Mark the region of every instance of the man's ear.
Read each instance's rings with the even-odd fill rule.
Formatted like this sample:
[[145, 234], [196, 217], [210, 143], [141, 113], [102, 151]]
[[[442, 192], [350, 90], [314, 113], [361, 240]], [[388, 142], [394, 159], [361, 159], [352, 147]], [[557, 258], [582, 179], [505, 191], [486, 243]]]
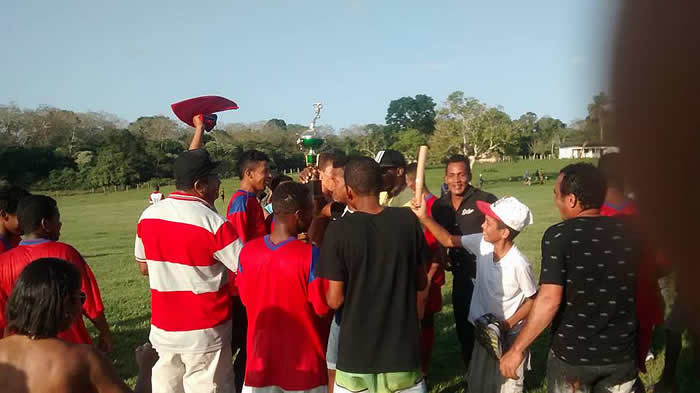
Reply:
[[9, 214], [4, 210], [0, 210], [0, 220], [7, 221], [9, 218]]
[[573, 194], [570, 194], [566, 195], [565, 200], [568, 207], [573, 208], [571, 209], [575, 208], [579, 201], [575, 194], [571, 193]]
[[41, 220], [40, 227], [43, 233], [48, 233], [50, 232], [49, 228], [49, 224], [47, 219], [46, 218], [42, 218]]
[[397, 176], [404, 176], [405, 172], [405, 168], [399, 167], [397, 169]]

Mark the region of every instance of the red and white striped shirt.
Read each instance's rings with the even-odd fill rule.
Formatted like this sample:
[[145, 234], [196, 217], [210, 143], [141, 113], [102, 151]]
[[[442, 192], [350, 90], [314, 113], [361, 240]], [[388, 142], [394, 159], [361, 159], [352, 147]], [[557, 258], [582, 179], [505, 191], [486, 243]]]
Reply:
[[237, 271], [238, 259], [242, 244], [232, 224], [219, 215], [207, 202], [196, 196], [181, 192], [174, 192], [162, 201], [147, 208], [139, 219], [135, 244], [135, 256], [138, 262], [147, 262], [151, 292], [152, 309], [150, 341], [156, 349], [179, 353], [200, 353], [213, 351], [230, 344], [231, 330], [231, 299], [229, 293], [228, 271]]

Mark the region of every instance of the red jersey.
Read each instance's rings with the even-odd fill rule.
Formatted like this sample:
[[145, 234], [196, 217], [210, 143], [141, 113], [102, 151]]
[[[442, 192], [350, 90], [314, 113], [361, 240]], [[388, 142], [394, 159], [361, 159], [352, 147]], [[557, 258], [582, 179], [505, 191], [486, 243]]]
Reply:
[[626, 200], [623, 204], [619, 205], [614, 205], [607, 202], [604, 203], [600, 210], [600, 214], [603, 216], [618, 216], [637, 215], [638, 211], [636, 204], [631, 200]]
[[327, 372], [325, 356], [330, 324], [330, 310], [325, 301], [327, 282], [314, 274], [319, 253], [318, 249], [292, 237], [278, 244], [273, 244], [268, 235], [246, 243], [240, 255], [238, 278], [238, 286], [241, 299], [246, 308], [249, 323], [247, 333], [247, 363], [245, 377], [245, 385], [258, 388], [276, 385], [285, 390], [307, 390], [327, 385]]
[[[638, 367], [646, 373], [645, 360], [650, 346], [654, 326], [664, 323], [663, 303], [658, 282], [658, 274], [665, 261], [660, 264], [654, 252], [647, 250], [643, 253], [643, 257], [637, 272], [636, 309], [639, 323], [637, 354]], [[636, 204], [632, 200], [627, 200], [619, 206], [605, 202], [599, 211], [602, 216], [625, 216], [636, 215], [638, 212]]]
[[[263, 210], [255, 194], [239, 189], [232, 195], [228, 206], [226, 217], [228, 221], [232, 223], [239, 237], [244, 244], [249, 241], [263, 236], [268, 233]], [[235, 273], [231, 272], [228, 277], [232, 284], [230, 288], [230, 294], [233, 296], [238, 296], [238, 291], [236, 285]]]
[[[82, 308], [83, 315], [91, 319], [97, 318], [104, 310], [99, 288], [96, 280], [89, 266], [77, 250], [67, 244], [43, 239], [21, 241], [19, 246], [5, 253], [0, 256], [0, 330], [4, 329], [7, 324], [5, 320], [5, 311], [8, 299], [15, 282], [24, 268], [32, 262], [41, 258], [58, 258], [72, 263], [78, 270], [81, 276], [81, 291], [87, 296]], [[92, 344], [91, 340], [82, 318], [78, 316], [69, 329], [58, 334], [59, 338], [77, 344]]]
[[[445, 284], [445, 273], [443, 268], [439, 267], [433, 277], [431, 282], [428, 296], [426, 302], [425, 315], [434, 314], [442, 310], [442, 297], [440, 287]], [[432, 252], [434, 252], [441, 246], [432, 233], [426, 228], [424, 228], [424, 235], [427, 243]], [[432, 217], [432, 208], [434, 204], [438, 199], [437, 197], [429, 193], [425, 194], [426, 206], [426, 211], [428, 216]], [[430, 268], [431, 263], [426, 263], [426, 269]]]

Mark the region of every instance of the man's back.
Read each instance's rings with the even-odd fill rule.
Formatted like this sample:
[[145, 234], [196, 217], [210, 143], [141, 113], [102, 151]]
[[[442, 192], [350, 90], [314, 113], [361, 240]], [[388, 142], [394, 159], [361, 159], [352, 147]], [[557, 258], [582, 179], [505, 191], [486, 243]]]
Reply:
[[230, 321], [230, 300], [228, 296], [228, 269], [236, 270], [241, 244], [231, 224], [215, 213], [206, 202], [195, 196], [184, 193], [176, 192], [157, 204], [146, 209], [139, 220], [135, 245], [135, 256], [138, 261], [147, 263], [152, 300], [152, 325], [150, 338], [155, 348], [179, 352], [203, 352], [222, 347], [222, 335], [228, 328], [221, 325]]
[[380, 214], [355, 212], [341, 220], [331, 223], [325, 236], [319, 263], [319, 276], [336, 281], [343, 281], [345, 285], [345, 295], [341, 325], [338, 370], [356, 373], [376, 373], [410, 371], [420, 367], [419, 331], [416, 300], [416, 269], [430, 256], [420, 224], [411, 211], [404, 208], [385, 208]]
[[[80, 393], [95, 391], [106, 392], [126, 392], [130, 391], [124, 383], [116, 376], [97, 350], [88, 345], [76, 345], [57, 339], [44, 339], [32, 340], [22, 335], [14, 335], [0, 340], [0, 380], [3, 386], [2, 390], [7, 392], [38, 393], [48, 392], [57, 393], [71, 392]], [[98, 383], [101, 390], [96, 389]]]
[[[83, 306], [83, 313], [93, 320], [104, 311], [104, 309], [98, 285], [93, 273], [78, 251], [69, 245], [61, 242], [56, 242], [43, 239], [34, 240], [21, 242], [19, 246], [0, 256], [0, 329], [5, 328], [4, 310], [15, 282], [24, 268], [32, 262], [41, 258], [58, 258], [69, 262], [77, 268], [81, 275], [81, 290], [85, 295], [85, 302]], [[78, 344], [91, 344], [91, 340], [81, 316], [75, 320], [69, 329], [58, 334], [60, 338]]]
[[247, 339], [248, 349], [248, 365], [246, 369], [245, 385], [255, 387], [278, 386], [286, 390], [307, 390], [327, 384], [326, 366], [324, 357], [330, 323], [330, 319], [325, 317], [330, 310], [325, 303], [325, 294], [322, 281], [315, 276], [314, 272], [319, 250], [292, 237], [278, 244], [272, 244], [269, 236], [249, 241], [241, 252], [238, 276], [237, 280], [241, 298], [246, 308], [249, 322]]
[[637, 325], [635, 311], [636, 272], [641, 250], [638, 239], [630, 233], [624, 222], [612, 217], [581, 217], [564, 221], [549, 228], [544, 234], [542, 244], [542, 270], [540, 283], [564, 286], [564, 298], [553, 324], [553, 335], [552, 348], [557, 356], [568, 363], [578, 365], [598, 365], [620, 363], [631, 359], [634, 355]]

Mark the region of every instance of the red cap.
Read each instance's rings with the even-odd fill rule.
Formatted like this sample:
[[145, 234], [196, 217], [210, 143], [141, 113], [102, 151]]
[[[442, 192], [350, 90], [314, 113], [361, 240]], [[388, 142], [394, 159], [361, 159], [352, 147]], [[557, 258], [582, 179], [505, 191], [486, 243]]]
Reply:
[[490, 203], [484, 201], [478, 200], [477, 202], [476, 200], [476, 205], [479, 211], [481, 211], [484, 215], [489, 216], [496, 219], [500, 221], [502, 221], [501, 219], [493, 210]]

